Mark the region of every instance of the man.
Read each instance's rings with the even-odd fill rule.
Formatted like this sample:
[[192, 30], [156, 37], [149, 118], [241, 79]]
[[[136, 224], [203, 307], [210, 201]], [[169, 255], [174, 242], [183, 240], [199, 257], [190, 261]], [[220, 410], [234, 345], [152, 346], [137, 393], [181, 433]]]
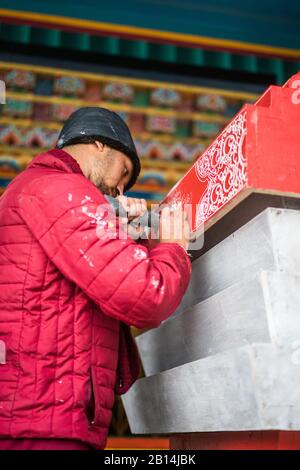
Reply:
[[[140, 328], [156, 327], [175, 311], [183, 296], [189, 282], [191, 270], [187, 249], [187, 235], [176, 240], [173, 231], [167, 240], [160, 239], [151, 249], [129, 237], [124, 237], [118, 219], [107, 219], [105, 194], [122, 197], [122, 202], [127, 206], [130, 219], [140, 216], [146, 209], [146, 202], [123, 197], [123, 193], [135, 183], [140, 170], [140, 162], [128, 127], [118, 115], [106, 109], [90, 107], [77, 110], [66, 122], [60, 134], [56, 149], [37, 156], [22, 173], [13, 180], [0, 200], [0, 261], [1, 265], [0, 318], [0, 342], [5, 351], [0, 362], [0, 449], [104, 449], [114, 401], [114, 393], [124, 394], [138, 377], [139, 369], [137, 351], [128, 326]], [[179, 223], [187, 233], [187, 224], [180, 211], [172, 212], [166, 208], [161, 212], [160, 229], [166, 224], [172, 227]]]

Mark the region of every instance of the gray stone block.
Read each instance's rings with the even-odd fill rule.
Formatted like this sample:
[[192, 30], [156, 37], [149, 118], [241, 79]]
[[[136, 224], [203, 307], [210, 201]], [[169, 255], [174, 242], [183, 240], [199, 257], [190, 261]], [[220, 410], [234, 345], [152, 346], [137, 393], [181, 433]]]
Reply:
[[190, 285], [180, 305], [174, 314], [175, 316], [187, 308], [194, 305], [239, 281], [246, 280], [260, 270], [286, 271], [299, 274], [300, 268], [300, 251], [299, 247], [300, 233], [300, 210], [268, 208], [254, 218], [193, 262], [193, 272]]
[[191, 259], [194, 260], [201, 256], [230, 235], [266, 209], [269, 208], [278, 208], [300, 210], [300, 198], [296, 198], [267, 194], [255, 193], [251, 193], [237, 205], [205, 231], [204, 246], [199, 250], [191, 252]]
[[279, 347], [269, 344], [254, 344], [224, 352], [180, 366], [153, 376], [138, 380], [123, 397], [123, 401], [131, 430], [135, 434], [156, 434], [188, 432], [237, 431], [256, 430], [300, 430], [300, 354], [291, 347]]
[[136, 338], [137, 343], [146, 376], [153, 375], [165, 370], [230, 349], [258, 342], [273, 343], [279, 345], [291, 344], [300, 338], [300, 276], [278, 272], [261, 271], [247, 281], [242, 281], [197, 304], [176, 317], [172, 318], [160, 327], [149, 331]]

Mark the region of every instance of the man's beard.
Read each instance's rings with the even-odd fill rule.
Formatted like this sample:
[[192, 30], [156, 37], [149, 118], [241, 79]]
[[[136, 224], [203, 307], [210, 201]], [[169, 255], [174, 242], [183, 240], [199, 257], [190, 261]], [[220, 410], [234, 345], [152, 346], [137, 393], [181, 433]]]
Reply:
[[102, 193], [114, 197], [118, 196], [118, 192], [117, 188], [114, 188], [110, 187], [105, 183], [103, 175], [109, 170], [110, 161], [108, 160], [107, 159], [105, 166], [99, 162], [97, 161], [93, 170], [90, 177], [91, 180]]
[[109, 196], [116, 197], [118, 194], [118, 192], [116, 188], [111, 188], [106, 185], [103, 180], [102, 181], [98, 181], [96, 185], [99, 190], [104, 194], [111, 195]]

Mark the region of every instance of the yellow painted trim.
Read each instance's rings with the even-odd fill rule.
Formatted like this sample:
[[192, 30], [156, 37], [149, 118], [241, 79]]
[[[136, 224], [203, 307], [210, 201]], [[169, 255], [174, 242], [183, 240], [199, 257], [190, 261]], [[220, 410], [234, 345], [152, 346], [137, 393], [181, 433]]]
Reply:
[[165, 170], [170, 171], [175, 169], [177, 170], [181, 170], [185, 172], [192, 166], [194, 162], [184, 162], [174, 161], [158, 160], [154, 160], [143, 158], [141, 158], [141, 164], [143, 169], [147, 168], [148, 169], [153, 169], [155, 170], [159, 168]]
[[[197, 145], [202, 144], [208, 146], [212, 141], [208, 139], [202, 139], [195, 137], [181, 137], [176, 135], [160, 134], [153, 134], [149, 132], [139, 132], [137, 133], [133, 133], [135, 139], [143, 140], [145, 141], [154, 140], [157, 142], [174, 144], [179, 143], [183, 143], [193, 145]], [[50, 121], [40, 121], [32, 119], [24, 118], [13, 118], [2, 116], [0, 119], [0, 125], [13, 125], [17, 127], [41, 127], [46, 129], [61, 130], [63, 123], [56, 122]]]
[[210, 144], [212, 140], [207, 139], [203, 139], [195, 137], [181, 137], [177, 135], [161, 134], [153, 134], [149, 132], [143, 132], [139, 133], [133, 133], [135, 138], [141, 140], [147, 141], [152, 140], [163, 143], [168, 144], [174, 144], [183, 143], [193, 145], [198, 145], [202, 144], [206, 146]]
[[149, 107], [142, 107], [116, 103], [103, 101], [96, 102], [92, 102], [78, 99], [58, 97], [56, 96], [43, 96], [26, 93], [6, 92], [6, 97], [18, 101], [30, 101], [36, 103], [42, 103], [61, 104], [81, 107], [84, 106], [96, 106], [105, 107], [109, 106], [110, 109], [114, 111], [137, 114], [142, 114], [151, 116], [156, 115], [171, 117], [185, 120], [213, 122], [222, 124], [226, 124], [233, 118], [226, 118], [220, 115], [209, 114], [193, 112], [186, 112]]
[[[158, 168], [170, 171], [175, 170], [179, 170], [186, 171], [191, 168], [194, 162], [182, 162], [176, 161], [158, 160], [143, 158], [141, 158], [142, 169], [150, 169], [157, 170]], [[45, 152], [50, 149], [44, 148], [37, 148], [23, 147], [11, 146], [0, 144], [0, 152], [2, 155], [6, 154], [11, 155], [22, 156], [26, 157], [30, 155], [37, 155], [40, 153]]]
[[46, 129], [60, 130], [62, 126], [62, 124], [54, 122], [44, 121], [40, 121], [31, 119], [23, 118], [13, 118], [2, 116], [0, 119], [0, 125], [14, 125], [18, 127], [32, 127], [30, 126], [42, 127]]
[[114, 32], [139, 37], [139, 38], [156, 39], [206, 47], [212, 47], [247, 52], [253, 52], [290, 58], [300, 58], [300, 50], [287, 48], [263, 45], [232, 40], [224, 39], [220, 39], [203, 36], [154, 30], [149, 28], [141, 28], [134, 26], [121, 25], [61, 16], [30, 12], [20, 11], [5, 9], [0, 9], [0, 14], [7, 17], [40, 22], [46, 22], [53, 25], [60, 26], [69, 26], [84, 29], [88, 29], [110, 33]]
[[0, 169], [0, 178], [12, 179], [18, 175], [19, 173], [20, 172], [16, 172], [8, 171], [6, 172], [1, 169], [1, 166]]
[[76, 77], [97, 82], [105, 82], [112, 81], [118, 83], [123, 83], [142, 88], [157, 88], [157, 87], [177, 90], [184, 93], [199, 94], [218, 94], [222, 96], [230, 98], [254, 101], [258, 99], [259, 95], [252, 93], [234, 91], [215, 88], [202, 87], [155, 81], [122, 77], [111, 75], [105, 75], [83, 72], [72, 70], [47, 67], [16, 63], [12, 62], [0, 62], [0, 69], [10, 70], [11, 68], [54, 76], [58, 77], [62, 75], [72, 77], [76, 76]]
[[1, 155], [7, 154], [8, 155], [22, 156], [26, 157], [34, 155], [36, 155], [43, 152], [47, 150], [47, 149], [39, 147], [35, 148], [25, 147], [12, 146], [8, 145], [0, 144], [0, 151]]

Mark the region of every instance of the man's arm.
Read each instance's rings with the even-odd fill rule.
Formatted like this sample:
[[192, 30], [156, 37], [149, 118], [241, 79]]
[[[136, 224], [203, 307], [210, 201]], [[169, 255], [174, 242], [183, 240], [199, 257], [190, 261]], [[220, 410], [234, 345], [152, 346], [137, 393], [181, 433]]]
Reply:
[[175, 243], [160, 243], [150, 251], [130, 238], [125, 239], [113, 238], [112, 234], [119, 230], [112, 222], [105, 226], [108, 221], [101, 213], [102, 204], [107, 204], [106, 200], [93, 184], [80, 175], [52, 173], [32, 181], [18, 197], [21, 216], [49, 258], [65, 276], [76, 284], [98, 305], [104, 313], [125, 323], [139, 328], [156, 327], [173, 313], [181, 301], [189, 282], [191, 271], [190, 261], [184, 249]]

